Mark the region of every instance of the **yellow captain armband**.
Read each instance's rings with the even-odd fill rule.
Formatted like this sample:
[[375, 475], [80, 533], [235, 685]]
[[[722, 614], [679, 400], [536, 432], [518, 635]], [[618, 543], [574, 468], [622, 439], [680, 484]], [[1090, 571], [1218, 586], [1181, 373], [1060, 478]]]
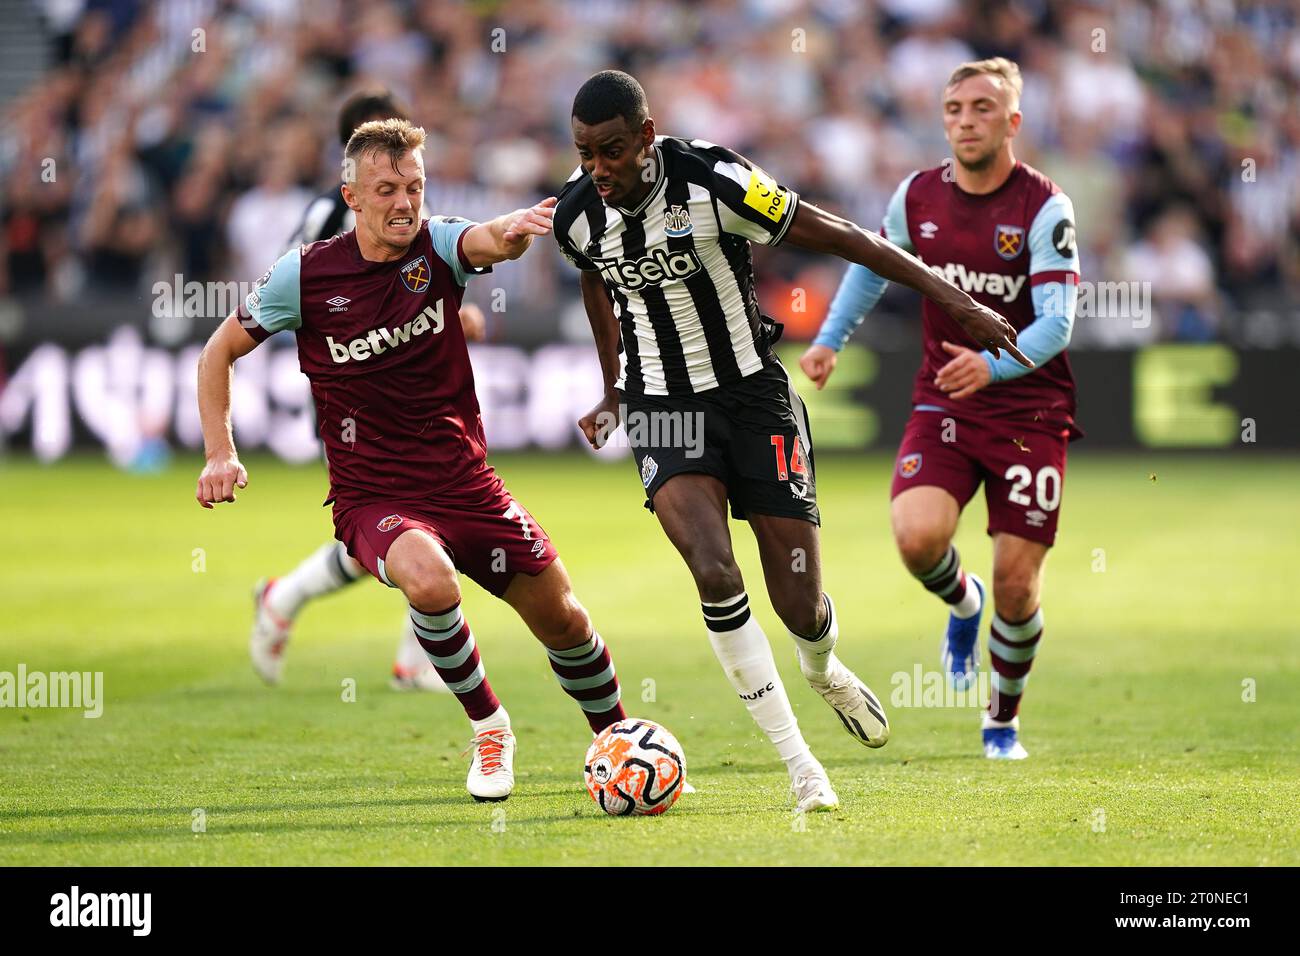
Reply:
[[774, 222], [780, 222], [789, 205], [789, 191], [778, 184], [760, 168], [753, 166], [744, 201], [746, 204]]

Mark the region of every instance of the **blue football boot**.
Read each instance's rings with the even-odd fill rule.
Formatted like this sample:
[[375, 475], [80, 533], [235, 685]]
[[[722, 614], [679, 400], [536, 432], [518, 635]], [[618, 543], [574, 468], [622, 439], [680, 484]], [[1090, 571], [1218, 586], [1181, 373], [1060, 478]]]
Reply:
[[974, 586], [980, 598], [980, 610], [970, 618], [962, 619], [950, 613], [946, 634], [941, 645], [941, 663], [950, 684], [955, 690], [964, 691], [974, 686], [977, 678], [980, 655], [978, 637], [984, 608], [985, 590], [982, 580], [975, 574], [967, 573], [968, 584]]

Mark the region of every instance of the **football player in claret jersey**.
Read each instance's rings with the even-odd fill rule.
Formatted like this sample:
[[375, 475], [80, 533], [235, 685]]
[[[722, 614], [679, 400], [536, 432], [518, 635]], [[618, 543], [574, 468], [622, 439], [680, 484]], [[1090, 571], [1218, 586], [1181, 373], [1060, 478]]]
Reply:
[[514, 739], [507, 714], [491, 689], [471, 631], [460, 609], [459, 570], [512, 606], [547, 649], [553, 671], [595, 732], [625, 717], [611, 656], [573, 593], [566, 572], [545, 532], [487, 464], [485, 439], [466, 346], [457, 314], [467, 278], [524, 253], [534, 237], [550, 232], [555, 199], [478, 224], [455, 218], [420, 219], [425, 132], [404, 120], [365, 123], [354, 132], [345, 151], [344, 196], [356, 216], [356, 229], [285, 253], [213, 335], [199, 359], [198, 396], [207, 460], [195, 492], [202, 506], [232, 500], [249, 479], [236, 453], [230, 426], [230, 386], [233, 363], [278, 330], [295, 330], [301, 367], [311, 383], [320, 434], [326, 448], [336, 536], [372, 575], [405, 595], [420, 644], [469, 717], [474, 731], [468, 790], [478, 800], [504, 800], [513, 788]]
[[[295, 619], [307, 603], [351, 585], [366, 575], [364, 567], [347, 553], [344, 543], [332, 540], [316, 549], [284, 576], [260, 579], [254, 587], [254, 615], [249, 644], [250, 655], [255, 671], [267, 684], [276, 685], [282, 679], [286, 649]], [[327, 239], [355, 228], [355, 216], [342, 195], [341, 187], [337, 186], [312, 200], [288, 248]], [[403, 614], [403, 633], [399, 643], [390, 686], [397, 690], [447, 691], [425, 654], [407, 614]], [[351, 95], [341, 108], [338, 116], [340, 145], [345, 148], [354, 130], [365, 122], [392, 118], [410, 119], [388, 90], [369, 90]], [[478, 306], [464, 302], [459, 313], [467, 341], [483, 341], [484, 317]]]
[[[1074, 425], [1075, 385], [1065, 351], [1072, 329], [1079, 270], [1071, 202], [1048, 177], [1015, 159], [1012, 146], [1022, 118], [1018, 107], [1022, 81], [1016, 63], [997, 58], [962, 65], [951, 76], [944, 91], [943, 122], [956, 164], [913, 173], [898, 186], [885, 215], [883, 234], [1009, 317], [1019, 331], [1019, 347], [1036, 364], [1032, 370], [989, 351], [974, 351], [960, 342], [960, 328], [929, 301], [923, 304], [924, 355], [913, 389], [913, 410], [900, 445], [891, 491], [891, 517], [896, 542], [907, 569], [951, 608], [940, 657], [954, 687], [971, 687], [978, 669], [980, 620], [986, 596], [982, 580], [964, 571], [952, 541], [961, 511], [983, 482], [993, 549], [993, 614], [989, 641], [992, 666], [991, 699], [981, 727], [985, 753], [993, 759], [1020, 759], [1028, 755], [1019, 740], [1018, 706], [1044, 629], [1040, 593], [1044, 560], [1056, 537], [1068, 442], [1080, 434]], [[885, 290], [886, 279], [861, 265], [850, 266], [819, 335], [800, 361], [805, 372], [821, 389], [834, 368], [835, 354]]]
[[[561, 193], [553, 230], [563, 252], [581, 272], [581, 287], [603, 368], [607, 395], [579, 424], [595, 448], [601, 445], [623, 409], [648, 505], [693, 574], [710, 643], [733, 687], [785, 763], [801, 811], [831, 808], [838, 802], [824, 769], [805, 743], [781, 683], [767, 638], [753, 614], [732, 550], [726, 512], [749, 523], [757, 539], [770, 599], [795, 644], [802, 672], [853, 738], [870, 748], [885, 744], [890, 730], [878, 698], [832, 653], [839, 632], [833, 603], [822, 591], [812, 443], [804, 408], [771, 348], [778, 328], [759, 312], [748, 243], [788, 243], [862, 262], [935, 298], [966, 327], [975, 343], [1014, 350], [1014, 331], [1000, 316], [886, 241], [807, 203], [744, 158], [710, 142], [657, 136], [642, 87], [627, 73], [606, 71], [589, 78], [573, 100], [572, 133], [581, 163]], [[702, 423], [703, 443], [684, 443], [687, 419]], [[675, 421], [682, 427], [642, 429], [642, 423]]]

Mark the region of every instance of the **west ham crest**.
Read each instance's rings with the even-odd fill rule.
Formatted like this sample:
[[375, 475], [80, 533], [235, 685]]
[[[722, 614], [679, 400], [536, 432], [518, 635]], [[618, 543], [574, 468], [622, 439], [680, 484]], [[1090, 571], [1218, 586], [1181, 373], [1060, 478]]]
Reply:
[[900, 459], [898, 465], [898, 474], [905, 479], [914, 477], [920, 470], [922, 462], [922, 453], [913, 453], [905, 456]]
[[1001, 224], [996, 226], [995, 237], [995, 249], [1000, 257], [1006, 260], [1011, 260], [1020, 254], [1023, 247], [1024, 229], [1016, 226]]
[[397, 514], [393, 514], [383, 518], [376, 526], [379, 531], [386, 532], [391, 530], [401, 524], [404, 518]]
[[400, 269], [400, 273], [403, 283], [408, 290], [414, 293], [423, 293], [429, 286], [431, 272], [429, 264], [425, 256], [421, 255], [419, 258], [403, 265]]

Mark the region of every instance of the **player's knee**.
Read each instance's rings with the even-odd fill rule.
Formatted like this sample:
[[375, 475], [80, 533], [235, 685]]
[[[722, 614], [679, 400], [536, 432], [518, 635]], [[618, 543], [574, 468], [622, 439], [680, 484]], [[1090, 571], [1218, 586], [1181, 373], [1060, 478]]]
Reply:
[[813, 636], [819, 633], [824, 622], [824, 603], [821, 599], [820, 588], [813, 594], [793, 594], [784, 599], [773, 598], [773, 604], [778, 616], [786, 627], [794, 633], [803, 636]]
[[728, 553], [724, 555], [696, 556], [689, 564], [702, 601], [709, 602], [723, 601], [736, 596], [743, 590], [743, 579], [732, 555]]
[[559, 636], [565, 647], [576, 647], [588, 640], [593, 630], [591, 619], [585, 609], [576, 599], [572, 599], [568, 604], [564, 618], [559, 629]]
[[439, 580], [435, 578], [417, 580], [407, 585], [402, 589], [409, 603], [418, 610], [427, 613], [436, 613], [458, 604], [461, 598], [459, 586], [455, 580]]
[[459, 603], [461, 596], [458, 580], [454, 571], [437, 562], [419, 563], [415, 568], [405, 568], [400, 588], [412, 607], [426, 613], [436, 613]]
[[950, 543], [947, 537], [935, 528], [931, 528], [919, 523], [913, 524], [909, 523], [895, 527], [896, 545], [905, 564], [912, 573], [922, 574], [936, 567], [946, 553]]
[[586, 610], [570, 591], [546, 609], [535, 622], [538, 632], [538, 636], [546, 646], [558, 649], [576, 647], [584, 643], [592, 634], [592, 623]]
[[1038, 602], [1037, 576], [1030, 572], [1015, 570], [995, 572], [994, 589], [994, 599], [997, 612], [1005, 621], [1018, 622], [1026, 619], [1036, 610]]
[[412, 606], [425, 613], [436, 613], [459, 603], [461, 597], [457, 572], [441, 546], [430, 536], [418, 529], [404, 532], [387, 552], [386, 577], [399, 588]]

